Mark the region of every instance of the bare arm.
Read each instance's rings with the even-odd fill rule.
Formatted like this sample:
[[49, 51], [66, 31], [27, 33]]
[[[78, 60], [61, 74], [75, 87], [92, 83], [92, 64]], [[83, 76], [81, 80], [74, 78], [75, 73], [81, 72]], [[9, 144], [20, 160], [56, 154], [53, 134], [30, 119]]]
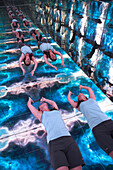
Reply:
[[18, 25], [18, 28], [20, 28], [19, 22], [17, 25]]
[[53, 108], [56, 108], [54, 109], [59, 110], [57, 105], [54, 101], [47, 99], [43, 97], [42, 97], [40, 101], [43, 102], [45, 101], [46, 102], [53, 106]]
[[71, 94], [73, 94], [70, 90], [67, 97], [67, 99], [71, 105], [75, 108], [79, 110], [79, 108], [77, 108], [77, 102], [73, 101], [71, 98]]
[[47, 65], [49, 65], [57, 70], [57, 67], [53, 66], [50, 62], [47, 61], [47, 58], [45, 54], [44, 55], [44, 60]]
[[61, 66], [62, 64], [64, 68], [65, 66], [63, 61], [63, 57], [62, 54], [54, 49], [53, 50], [54, 53], [59, 55], [60, 56], [62, 61]]
[[32, 60], [33, 61], [35, 65], [33, 70], [31, 72], [32, 76], [33, 76], [38, 64], [35, 58], [34, 57], [33, 55]]
[[80, 85], [79, 88], [80, 91], [82, 88], [87, 90], [89, 93], [89, 98], [91, 98], [95, 100], [95, 96], [93, 91], [90, 87], [86, 86], [84, 86]]
[[25, 24], [24, 22], [23, 25], [26, 29], [29, 29]]
[[25, 71], [22, 65], [22, 62], [25, 57], [23, 53], [22, 53], [20, 58], [19, 61], [19, 65], [23, 72], [23, 76], [25, 73]]
[[12, 31], [14, 31], [13, 23], [11, 23]]
[[27, 105], [33, 115], [37, 118], [38, 118], [39, 121], [41, 121], [42, 111], [39, 111], [30, 103], [34, 101], [29, 97], [29, 99]]
[[32, 24], [29, 20], [30, 27], [32, 27]]

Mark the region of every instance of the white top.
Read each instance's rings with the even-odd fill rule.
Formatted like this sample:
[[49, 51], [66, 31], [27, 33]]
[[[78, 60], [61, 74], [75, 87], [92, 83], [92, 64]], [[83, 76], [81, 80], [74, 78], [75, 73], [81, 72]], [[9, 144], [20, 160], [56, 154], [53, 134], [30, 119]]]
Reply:
[[14, 31], [19, 32], [19, 31], [22, 32], [22, 29], [18, 29], [18, 28]]
[[9, 10], [9, 13], [13, 12], [11, 11], [13, 10]]
[[24, 17], [22, 21], [23, 21], [23, 22], [28, 20], [25, 18]]
[[29, 32], [33, 30], [35, 30], [35, 28], [31, 27], [33, 28], [29, 28]]
[[13, 19], [12, 22], [19, 22], [15, 19]]
[[99, 124], [105, 121], [111, 119], [103, 112], [102, 112], [98, 104], [94, 99], [90, 98], [88, 100], [81, 103], [79, 107], [80, 110], [87, 120], [88, 123], [91, 129], [92, 129]]

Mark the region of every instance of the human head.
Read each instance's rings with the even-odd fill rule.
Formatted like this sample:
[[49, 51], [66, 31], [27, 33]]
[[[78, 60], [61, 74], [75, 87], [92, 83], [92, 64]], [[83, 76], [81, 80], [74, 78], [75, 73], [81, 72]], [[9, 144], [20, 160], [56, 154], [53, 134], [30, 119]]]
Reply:
[[83, 102], [87, 100], [89, 99], [82, 93], [79, 93], [78, 98], [77, 106], [76, 107], [78, 108], [82, 101]]
[[57, 60], [56, 56], [52, 50], [49, 50], [49, 53], [50, 57], [49, 57], [52, 61], [56, 61]]
[[25, 65], [28, 66], [31, 64], [30, 55], [29, 53], [26, 53], [26, 57], [23, 59], [25, 60], [23, 60]]
[[27, 27], [29, 24], [29, 23], [26, 19], [24, 22]]
[[47, 51], [49, 50], [45, 51], [44, 50], [43, 54], [46, 54], [47, 58], [49, 58], [53, 61], [56, 61], [57, 60], [56, 56], [53, 52], [52, 50]]
[[88, 99], [83, 93], [79, 93], [78, 97], [78, 101], [86, 101]]
[[18, 22], [13, 22], [13, 25], [14, 27], [17, 26]]
[[49, 110], [48, 105], [47, 103], [43, 102], [38, 108], [39, 111], [45, 111]]

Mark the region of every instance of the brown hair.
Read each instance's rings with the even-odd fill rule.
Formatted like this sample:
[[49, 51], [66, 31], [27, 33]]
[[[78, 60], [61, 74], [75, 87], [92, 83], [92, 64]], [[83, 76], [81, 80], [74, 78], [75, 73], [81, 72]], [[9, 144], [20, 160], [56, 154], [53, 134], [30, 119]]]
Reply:
[[[29, 64], [31, 63], [27, 64], [25, 62], [26, 56], [23, 60], [24, 64], [27, 66], [31, 65]], [[33, 54], [31, 53], [29, 55], [31, 61], [32, 59]], [[26, 52], [26, 54], [27, 54], [27, 53]]]
[[[81, 100], [77, 102], [77, 104], [76, 108], [78, 108], [83, 101], [84, 103], [84, 100]], [[86, 97], [85, 95], [86, 99], [89, 99]]]
[[[56, 61], [57, 59], [56, 57], [55, 59], [51, 58], [51, 56], [49, 50], [45, 50], [47, 51], [43, 51], [43, 54], [46, 54], [47, 58], [49, 58], [53, 61]], [[53, 51], [53, 53], [54, 53], [54, 52]]]

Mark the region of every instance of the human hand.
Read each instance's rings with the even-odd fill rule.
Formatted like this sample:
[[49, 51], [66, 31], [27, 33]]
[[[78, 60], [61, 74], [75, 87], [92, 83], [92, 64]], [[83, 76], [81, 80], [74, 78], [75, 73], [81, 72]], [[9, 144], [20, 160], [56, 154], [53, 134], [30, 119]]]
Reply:
[[34, 101], [29, 97], [27, 105], [32, 104], [30, 103], [34, 103]]
[[64, 67], [65, 67], [64, 62], [63, 62], [60, 64]]
[[43, 96], [40, 101], [43, 102], [46, 100]]
[[73, 94], [74, 96], [74, 93], [72, 93], [69, 89], [69, 93], [70, 95]]
[[79, 92], [83, 87], [81, 84], [79, 87]]
[[34, 70], [32, 70], [31, 73], [32, 77], [34, 74]]
[[57, 71], [57, 67], [55, 66], [54, 67]]

